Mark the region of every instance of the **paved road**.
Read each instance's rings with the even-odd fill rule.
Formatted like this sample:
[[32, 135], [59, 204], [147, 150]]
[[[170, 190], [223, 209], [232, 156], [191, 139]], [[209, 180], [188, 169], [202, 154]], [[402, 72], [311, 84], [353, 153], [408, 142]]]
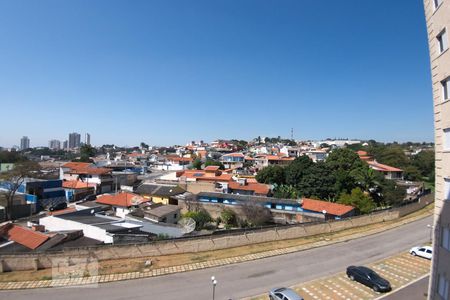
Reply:
[[381, 299], [386, 300], [426, 300], [427, 298], [428, 288], [429, 276], [426, 276], [426, 277], [419, 280], [414, 283], [387, 296]]
[[260, 294], [275, 286], [288, 286], [343, 271], [349, 264], [364, 264], [384, 258], [405, 250], [415, 245], [427, 242], [429, 237], [429, 230], [426, 225], [431, 223], [431, 216], [412, 223], [378, 234], [342, 243], [300, 252], [244, 263], [177, 274], [144, 279], [103, 284], [95, 288], [69, 288], [30, 290], [0, 292], [0, 299], [27, 300], [46, 300], [63, 299], [67, 300], [90, 299], [98, 300], [103, 299], [113, 300], [126, 299], [152, 299], [177, 300], [212, 299], [212, 294], [210, 278], [214, 274], [219, 282], [216, 290], [216, 300], [236, 299], [248, 296]]

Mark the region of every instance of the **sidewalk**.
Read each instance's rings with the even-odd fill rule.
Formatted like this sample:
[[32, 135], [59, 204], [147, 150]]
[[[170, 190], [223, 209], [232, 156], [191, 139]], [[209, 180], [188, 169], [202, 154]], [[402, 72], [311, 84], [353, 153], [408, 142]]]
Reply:
[[427, 217], [431, 213], [425, 213], [411, 217], [407, 217], [400, 221], [378, 228], [359, 233], [352, 234], [337, 238], [331, 239], [327, 239], [303, 245], [251, 254], [235, 257], [211, 260], [204, 262], [192, 263], [169, 267], [159, 268], [142, 272], [134, 272], [99, 275], [88, 277], [68, 278], [31, 281], [7, 282], [0, 282], [0, 290], [25, 289], [71, 286], [92, 285], [102, 283], [152, 277], [197, 270], [251, 261], [259, 259], [301, 251], [329, 245], [346, 241], [378, 233]]

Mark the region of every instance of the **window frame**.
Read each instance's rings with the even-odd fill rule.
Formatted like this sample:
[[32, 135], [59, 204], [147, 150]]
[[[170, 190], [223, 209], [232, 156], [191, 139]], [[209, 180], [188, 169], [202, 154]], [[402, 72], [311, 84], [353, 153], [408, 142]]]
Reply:
[[442, 102], [444, 102], [448, 100], [450, 100], [450, 77], [448, 77], [444, 79], [439, 83], [441, 83], [442, 93]]
[[[441, 0], [433, 0], [433, 4], [434, 10], [437, 10], [441, 5], [443, 1]], [[440, 3], [437, 3], [438, 2]]]
[[[450, 251], [450, 228], [446, 226], [442, 226], [444, 227], [441, 227], [441, 247], [449, 251]], [[445, 237], [446, 235], [446, 239]]]
[[[446, 277], [441, 274], [438, 274], [437, 287], [437, 293], [441, 298], [445, 300], [449, 300], [449, 295], [448, 297], [449, 291], [449, 286], [450, 284]], [[441, 290], [442, 288], [442, 292]]]
[[443, 151], [450, 151], [450, 128], [444, 128], [443, 130], [442, 128], [443, 138], [443, 142], [442, 147]]
[[438, 44], [439, 54], [441, 54], [446, 51], [449, 47], [448, 34], [447, 29], [445, 26], [436, 36], [436, 37]]

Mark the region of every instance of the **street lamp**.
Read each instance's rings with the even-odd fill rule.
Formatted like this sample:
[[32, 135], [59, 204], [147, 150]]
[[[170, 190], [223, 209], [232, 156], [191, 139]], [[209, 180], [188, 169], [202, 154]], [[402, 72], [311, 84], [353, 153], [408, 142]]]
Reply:
[[212, 295], [212, 299], [215, 300], [215, 288], [217, 284], [217, 279], [216, 281], [215, 276], [212, 276], [211, 278], [212, 286], [212, 290], [213, 294]]
[[430, 230], [430, 243], [432, 243], [432, 234], [433, 226], [429, 224], [427, 224], [427, 226]]

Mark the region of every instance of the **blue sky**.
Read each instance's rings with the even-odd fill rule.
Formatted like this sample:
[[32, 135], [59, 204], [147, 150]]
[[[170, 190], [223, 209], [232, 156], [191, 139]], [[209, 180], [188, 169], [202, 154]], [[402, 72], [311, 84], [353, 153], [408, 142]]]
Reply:
[[259, 135], [289, 137], [292, 127], [296, 139], [316, 139], [342, 137], [393, 141], [433, 141], [433, 120], [431, 84], [425, 22], [421, 0], [267, 1], [263, 0], [181, 1], [91, 1], [41, 1], [2, 0], [0, 4], [0, 100], [2, 111], [0, 121], [0, 146], [18, 145], [21, 136], [28, 135], [32, 146], [47, 145], [49, 139], [67, 139], [69, 132], [91, 133], [93, 144], [137, 145], [142, 141], [155, 145], [184, 144], [191, 140], [226, 138], [250, 139]]

